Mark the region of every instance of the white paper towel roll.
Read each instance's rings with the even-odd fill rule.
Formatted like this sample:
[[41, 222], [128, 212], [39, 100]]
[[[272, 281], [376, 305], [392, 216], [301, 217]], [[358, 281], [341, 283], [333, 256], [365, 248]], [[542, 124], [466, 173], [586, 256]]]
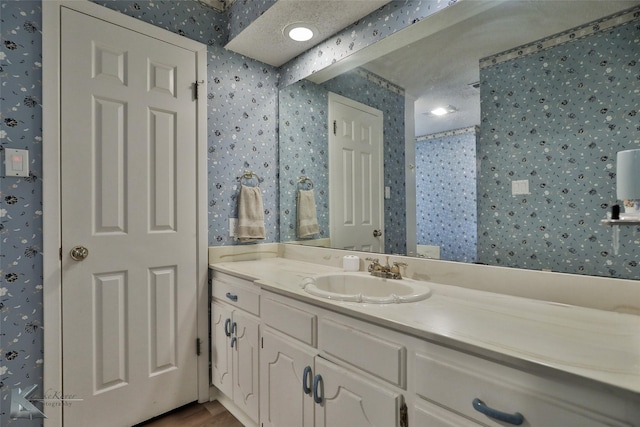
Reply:
[[360, 260], [358, 256], [349, 255], [343, 257], [343, 267], [344, 271], [359, 271], [359, 268]]

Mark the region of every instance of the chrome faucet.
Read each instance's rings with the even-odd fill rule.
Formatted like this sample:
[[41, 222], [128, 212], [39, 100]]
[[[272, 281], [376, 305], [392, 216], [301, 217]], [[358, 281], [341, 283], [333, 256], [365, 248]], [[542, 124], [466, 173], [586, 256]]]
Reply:
[[400, 271], [400, 267], [405, 267], [408, 265], [403, 262], [393, 262], [391, 267], [389, 264], [389, 257], [386, 257], [386, 265], [382, 266], [377, 258], [371, 258], [369, 257], [365, 259], [372, 262], [371, 263], [368, 268], [368, 272], [370, 272], [373, 276], [390, 279], [402, 279]]

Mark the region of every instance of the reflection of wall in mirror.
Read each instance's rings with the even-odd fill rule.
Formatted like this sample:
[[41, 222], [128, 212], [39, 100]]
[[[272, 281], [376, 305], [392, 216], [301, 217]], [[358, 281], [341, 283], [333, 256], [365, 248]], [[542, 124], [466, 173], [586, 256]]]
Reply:
[[432, 245], [440, 248], [439, 258], [452, 261], [473, 262], [477, 260], [476, 144], [477, 127], [438, 133], [417, 138], [416, 147], [416, 195], [417, 241], [418, 245]]
[[301, 173], [310, 177], [314, 180], [320, 230], [319, 237], [328, 237], [329, 232], [328, 221], [328, 167], [327, 132], [328, 128], [327, 93], [330, 91], [383, 111], [384, 119], [384, 185], [391, 187], [390, 199], [385, 199], [385, 252], [406, 254], [406, 233], [404, 147], [404, 96], [400, 89], [359, 69], [343, 74], [321, 85], [303, 81], [288, 86], [280, 90], [280, 201], [280, 219], [281, 241], [297, 241], [295, 234], [295, 201], [294, 184]]
[[327, 91], [320, 86], [308, 81], [301, 81], [281, 89], [279, 95], [279, 108], [280, 122], [279, 126], [280, 186], [280, 241], [286, 242], [299, 240], [296, 234], [296, 199], [298, 186], [298, 178], [303, 175], [308, 177], [314, 182], [314, 192], [319, 229], [319, 233], [311, 238], [313, 240], [329, 238], [329, 208], [327, 130], [328, 114], [327, 110], [328, 96]]
[[[640, 20], [636, 17], [634, 22], [609, 29], [527, 56], [489, 66], [481, 70], [482, 121], [478, 149], [480, 168], [478, 187], [478, 249], [479, 261], [495, 265], [634, 279], [640, 279], [639, 249], [634, 235], [638, 227], [622, 227], [620, 231], [620, 254], [613, 256], [611, 228], [600, 225], [610, 205], [616, 203], [615, 184], [615, 156], [618, 151], [639, 147], [640, 129], [637, 112], [640, 108], [640, 72], [638, 27]], [[531, 195], [511, 196], [511, 181], [528, 179]]]

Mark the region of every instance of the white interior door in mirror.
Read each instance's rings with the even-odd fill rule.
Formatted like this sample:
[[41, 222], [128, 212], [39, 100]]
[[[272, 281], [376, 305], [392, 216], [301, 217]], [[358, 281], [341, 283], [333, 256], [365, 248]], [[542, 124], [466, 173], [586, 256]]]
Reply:
[[337, 248], [375, 252], [384, 252], [383, 165], [383, 115], [381, 111], [333, 93], [329, 93], [329, 122], [332, 127], [329, 131], [329, 157], [330, 225], [331, 246]]

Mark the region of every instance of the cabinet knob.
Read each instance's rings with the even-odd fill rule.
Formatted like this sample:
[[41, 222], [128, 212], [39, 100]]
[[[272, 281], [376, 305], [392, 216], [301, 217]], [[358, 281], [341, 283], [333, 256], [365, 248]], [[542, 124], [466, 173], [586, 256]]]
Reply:
[[524, 421], [523, 415], [518, 412], [512, 414], [500, 411], [492, 408], [488, 406], [482, 401], [476, 397], [472, 403], [475, 410], [482, 413], [487, 416], [494, 419], [508, 423], [514, 425], [521, 425]]

